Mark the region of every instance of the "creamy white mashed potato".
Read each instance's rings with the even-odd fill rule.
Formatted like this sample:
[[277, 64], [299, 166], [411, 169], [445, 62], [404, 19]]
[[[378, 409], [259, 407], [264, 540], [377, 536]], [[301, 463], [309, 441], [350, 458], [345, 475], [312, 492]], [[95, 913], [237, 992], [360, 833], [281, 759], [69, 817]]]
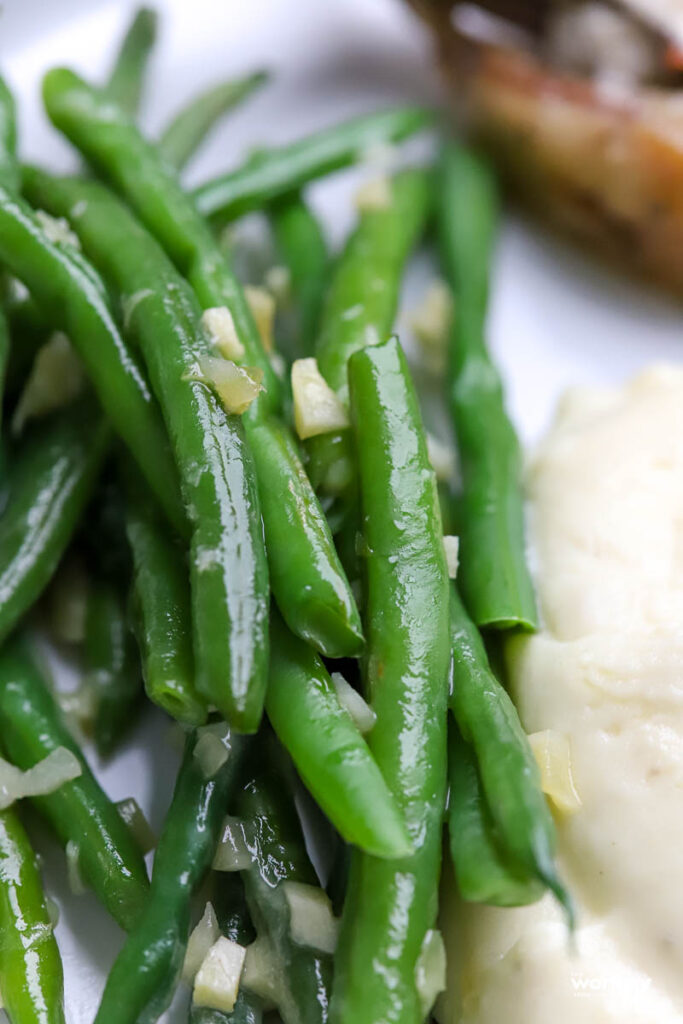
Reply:
[[508, 650], [513, 693], [527, 732], [554, 729], [568, 736], [573, 777], [582, 805], [575, 814], [558, 817], [560, 865], [578, 904], [579, 926], [572, 950], [560, 914], [550, 897], [535, 906], [510, 910], [457, 905], [451, 886], [442, 924], [449, 949], [449, 989], [438, 1014], [443, 1024], [669, 1024], [683, 1022], [683, 369], [661, 367], [647, 371], [618, 391], [576, 390], [564, 397], [554, 424], [528, 468], [531, 536], [544, 629], [535, 637], [514, 639]]

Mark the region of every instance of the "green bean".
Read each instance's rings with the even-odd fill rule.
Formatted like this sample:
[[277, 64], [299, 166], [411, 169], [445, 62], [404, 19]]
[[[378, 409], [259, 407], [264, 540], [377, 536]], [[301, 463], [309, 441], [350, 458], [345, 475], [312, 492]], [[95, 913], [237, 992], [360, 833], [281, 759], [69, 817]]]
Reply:
[[145, 79], [152, 50], [156, 41], [157, 29], [157, 15], [153, 9], [141, 7], [136, 12], [123, 38], [107, 83], [106, 89], [112, 101], [133, 116], [137, 114], [140, 104]]
[[538, 879], [553, 892], [572, 916], [569, 898], [557, 875], [554, 862], [555, 830], [553, 819], [541, 788], [538, 766], [513, 704], [507, 693], [490, 670], [483, 642], [474, 624], [465, 610], [456, 588], [452, 585], [450, 601], [452, 660], [452, 689], [451, 706], [465, 741], [471, 743], [477, 758], [481, 781], [502, 848], [519, 869]]
[[109, 581], [97, 580], [90, 584], [86, 606], [84, 656], [85, 679], [95, 695], [96, 707], [94, 725], [94, 739], [99, 753], [104, 756], [111, 754], [123, 735], [133, 722], [142, 692], [139, 657], [136, 644], [129, 627], [126, 611], [119, 588]]
[[181, 531], [187, 529], [177, 482], [177, 473], [171, 457], [165, 430], [146, 380], [124, 342], [104, 297], [106, 289], [74, 249], [49, 240], [29, 206], [0, 186], [0, 261], [25, 284], [53, 328], [63, 329], [80, 355], [106, 414], [133, 454], [172, 522]]
[[189, 286], [180, 278], [160, 248], [119, 199], [97, 182], [53, 178], [33, 169], [25, 175], [32, 194], [40, 196], [41, 204], [60, 214], [68, 213], [85, 249], [123, 299], [128, 327], [140, 344], [168, 426], [181, 477], [181, 486], [192, 524], [190, 575], [192, 588], [193, 627], [198, 689], [241, 731], [255, 731], [262, 712], [267, 673], [268, 577], [255, 475], [239, 417], [227, 416], [211, 391], [197, 377], [195, 366], [210, 344], [199, 324], [199, 309]]
[[429, 126], [432, 120], [430, 112], [414, 107], [398, 107], [360, 116], [280, 147], [255, 153], [240, 167], [204, 184], [195, 190], [194, 195], [201, 214], [223, 223], [264, 206], [272, 201], [297, 190], [314, 180], [356, 163], [370, 147], [387, 142], [398, 142]]
[[440, 162], [437, 193], [439, 201], [438, 225], [445, 274], [454, 292], [457, 313], [452, 330], [449, 350], [448, 395], [459, 455], [462, 484], [460, 508], [461, 533], [459, 578], [465, 603], [477, 625], [502, 629], [513, 628], [536, 629], [537, 620], [533, 587], [526, 564], [523, 531], [523, 502], [520, 485], [521, 461], [517, 436], [505, 411], [501, 381], [487, 351], [485, 341], [489, 270], [498, 210], [498, 197], [492, 170], [477, 156], [454, 142], [445, 147]]
[[245, 351], [244, 361], [263, 369], [265, 390], [242, 416], [256, 463], [274, 596], [291, 629], [301, 635], [301, 620], [308, 624], [305, 635], [321, 652], [333, 656], [357, 654], [362, 642], [359, 616], [324, 517], [300, 461], [293, 438], [268, 414], [277, 408], [279, 386], [243, 293], [211, 232], [154, 147], [146, 142], [129, 119], [115, 112], [103, 97], [68, 71], [54, 70], [45, 77], [44, 88], [45, 103], [52, 120], [106, 176], [112, 179], [171, 256], [181, 272], [188, 277], [203, 308], [225, 306], [229, 309]]
[[[8, 321], [4, 311], [0, 307], [0, 413], [2, 409], [3, 400], [10, 359], [10, 338]], [[2, 416], [0, 415], [0, 435], [2, 432]]]
[[32, 803], [52, 827], [63, 844], [71, 843], [76, 850], [79, 872], [117, 922], [125, 929], [131, 928], [138, 919], [147, 895], [148, 885], [142, 853], [116, 807], [102, 791], [68, 729], [54, 700], [29, 654], [26, 641], [20, 638], [11, 640], [0, 653], [0, 730], [8, 756], [20, 769], [28, 769], [60, 746], [69, 749], [80, 761], [83, 774], [48, 795], [32, 798]]
[[366, 575], [367, 687], [377, 720], [368, 737], [369, 746], [404, 814], [415, 851], [410, 857], [388, 862], [354, 851], [336, 960], [331, 1019], [339, 1023], [418, 1022], [422, 1020], [415, 971], [425, 936], [436, 919], [442, 828], [446, 790], [446, 756], [449, 642], [448, 633], [448, 582], [434, 474], [430, 464], [414, 389], [398, 341], [393, 340], [355, 352], [349, 362], [349, 388], [362, 503]]
[[10, 342], [6, 364], [4, 391], [6, 399], [14, 399], [24, 386], [38, 349], [47, 341], [50, 333], [50, 326], [46, 324], [37, 305], [21, 283], [13, 279], [7, 279], [4, 286], [3, 305]]
[[152, 497], [132, 466], [125, 466], [123, 475], [127, 485], [126, 529], [134, 564], [133, 596], [135, 626], [142, 658], [145, 689], [149, 699], [180, 721], [193, 725], [201, 724], [206, 718], [206, 706], [196, 691], [194, 680], [194, 659], [191, 641], [191, 615], [188, 573], [184, 553], [161, 519]]
[[379, 769], [348, 711], [341, 705], [333, 684], [321, 660], [310, 647], [290, 634], [275, 612], [271, 620], [271, 658], [266, 710], [275, 732], [292, 757], [300, 776], [320, 807], [345, 840], [378, 857], [401, 857], [410, 853], [412, 846], [400, 813]]
[[271, 205], [269, 213], [278, 252], [290, 276], [291, 296], [296, 308], [296, 331], [288, 354], [291, 360], [311, 355], [320, 317], [325, 291], [329, 276], [329, 260], [326, 242], [318, 219], [299, 194], [286, 196]]
[[4, 79], [0, 75], [0, 184], [11, 192], [18, 192], [20, 185], [20, 175], [16, 155], [17, 142], [16, 113], [14, 99]]
[[47, 907], [35, 855], [18, 817], [11, 809], [0, 812], [0, 929], [2, 936], [0, 947], [0, 986], [4, 1005], [12, 1024], [64, 1024], [62, 965]]
[[327, 1021], [332, 965], [331, 956], [295, 942], [292, 936], [290, 907], [285, 886], [290, 881], [316, 886], [317, 879], [306, 853], [303, 836], [287, 777], [287, 768], [271, 737], [264, 736], [258, 754], [258, 768], [243, 789], [237, 803], [237, 810], [246, 824], [245, 837], [252, 860], [250, 867], [242, 873], [249, 909], [259, 936], [266, 938], [278, 964], [278, 984], [277, 1005], [284, 1024], [323, 1024]]
[[172, 801], [156, 851], [150, 892], [142, 916], [119, 954], [109, 975], [96, 1017], [96, 1024], [131, 1024], [138, 1021], [153, 1022], [162, 1014], [170, 1002], [181, 973], [190, 927], [190, 902], [211, 864], [227, 805], [238, 778], [247, 741], [236, 735], [230, 736], [230, 751], [226, 761], [211, 777], [206, 777], [195, 753], [197, 734], [193, 733], [188, 738]]
[[4, 640], [40, 595], [52, 577], [94, 488], [110, 436], [108, 427], [87, 403], [80, 403], [50, 416], [34, 428], [19, 450], [10, 469], [8, 504], [0, 518], [0, 641]]
[[178, 169], [183, 169], [195, 154], [206, 137], [223, 117], [245, 101], [250, 95], [268, 82], [270, 77], [266, 71], [258, 71], [240, 78], [221, 82], [199, 93], [180, 109], [164, 130], [158, 142], [158, 148], [167, 162]]
[[543, 895], [544, 885], [509, 860], [497, 840], [494, 823], [484, 795], [473, 750], [462, 738], [456, 727], [449, 731], [449, 766], [450, 794], [448, 820], [451, 853], [460, 895], [464, 900], [506, 907], [528, 904], [537, 901]]

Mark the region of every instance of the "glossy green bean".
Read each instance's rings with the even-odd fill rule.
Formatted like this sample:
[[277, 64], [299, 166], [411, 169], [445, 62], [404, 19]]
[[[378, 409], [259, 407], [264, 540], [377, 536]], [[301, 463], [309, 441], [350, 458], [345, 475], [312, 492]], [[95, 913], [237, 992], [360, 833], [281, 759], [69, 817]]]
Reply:
[[448, 817], [450, 847], [459, 893], [464, 900], [506, 907], [533, 903], [543, 895], [544, 885], [512, 862], [501, 848], [496, 836], [494, 823], [482, 789], [474, 751], [462, 738], [456, 726], [449, 731], [449, 771], [450, 791]]
[[65, 330], [81, 358], [104, 410], [115, 429], [127, 444], [174, 525], [181, 532], [187, 529], [177, 481], [177, 473], [172, 459], [164, 426], [144, 375], [125, 344], [105, 299], [105, 290], [95, 273], [71, 247], [49, 241], [30, 207], [0, 186], [0, 262], [26, 285], [51, 326]]
[[450, 625], [452, 652], [452, 687], [451, 706], [464, 739], [471, 744], [476, 755], [481, 781], [502, 848], [520, 870], [538, 879], [553, 892], [571, 914], [569, 897], [558, 878], [554, 862], [555, 830], [553, 819], [541, 788], [538, 766], [511, 699], [490, 669], [484, 645], [476, 627], [466, 612], [456, 588], [452, 585], [450, 597]]
[[43, 890], [36, 858], [20, 820], [13, 810], [0, 812], [0, 931], [2, 935], [0, 946], [0, 986], [4, 1006], [12, 1024], [64, 1024], [62, 964]]
[[16, 110], [13, 96], [4, 79], [0, 75], [0, 184], [11, 192], [18, 192], [20, 185], [20, 175], [16, 155], [17, 143]]
[[270, 77], [266, 71], [258, 71], [242, 77], [221, 82], [199, 93], [178, 111], [162, 133], [158, 142], [158, 147], [162, 155], [168, 163], [178, 169], [183, 169], [195, 154], [207, 136], [220, 120], [268, 82]]
[[181, 973], [189, 934], [191, 899], [211, 865], [228, 802], [237, 782], [248, 740], [236, 735], [230, 736], [230, 751], [226, 761], [211, 777], [207, 778], [195, 753], [197, 734], [193, 732], [187, 740], [183, 759], [171, 804], [156, 851], [150, 892], [142, 916], [121, 950], [109, 975], [94, 1024], [133, 1024], [140, 1021], [153, 1022], [162, 1014], [170, 1002]]
[[60, 214], [72, 213], [72, 223], [86, 251], [122, 298], [129, 331], [137, 338], [165, 417], [179, 469], [184, 498], [192, 525], [190, 564], [193, 628], [198, 688], [240, 731], [256, 731], [262, 711], [267, 674], [268, 578], [256, 478], [239, 417], [226, 415], [212, 391], [197, 376], [197, 363], [210, 344], [199, 324], [200, 312], [190, 288], [179, 276], [161, 249], [120, 200], [97, 182], [53, 178], [33, 169], [25, 175], [31, 194], [40, 198], [41, 205]]
[[197, 692], [194, 679], [195, 670], [191, 638], [191, 614], [189, 580], [185, 554], [175, 539], [169, 533], [144, 482], [131, 466], [126, 466], [123, 473], [126, 483], [126, 531], [132, 554], [134, 569], [133, 589], [134, 623], [141, 654], [145, 689], [149, 699], [180, 721], [193, 725], [203, 724], [207, 713], [206, 705]]
[[48, 795], [32, 798], [32, 803], [52, 827], [63, 844], [71, 843], [76, 851], [79, 872], [117, 922], [125, 929], [130, 929], [138, 919], [147, 896], [148, 884], [142, 853], [115, 805], [107, 797], [93, 776], [83, 755], [65, 724], [57, 705], [31, 658], [26, 640], [21, 638], [11, 640], [0, 653], [0, 730], [8, 757], [21, 769], [30, 768], [58, 747], [66, 747], [80, 760], [83, 774]]
[[278, 964], [277, 1006], [284, 1024], [324, 1024], [328, 1018], [332, 962], [331, 956], [295, 942], [291, 932], [291, 916], [285, 885], [289, 881], [316, 886], [317, 880], [307, 855], [302, 832], [288, 780], [288, 770], [271, 737], [265, 735], [262, 740], [258, 754], [258, 767], [243, 789], [237, 801], [237, 810], [245, 822], [245, 837], [252, 860], [251, 866], [242, 874], [250, 912], [259, 936], [266, 936]]
[[135, 13], [123, 38], [106, 86], [107, 91], [112, 101], [133, 116], [137, 114], [139, 108], [151, 53], [155, 45], [157, 32], [157, 14], [153, 9], [141, 7]]
[[492, 171], [478, 156], [453, 142], [443, 150], [438, 173], [438, 226], [445, 274], [454, 292], [456, 314], [449, 347], [448, 394], [458, 450], [462, 482], [459, 580], [464, 600], [477, 625], [502, 629], [513, 628], [535, 629], [537, 625], [534, 591], [525, 559], [520, 449], [513, 426], [505, 411], [501, 381], [486, 349], [485, 336], [490, 264], [498, 212], [498, 195]]
[[446, 757], [449, 643], [448, 628], [448, 582], [434, 474], [430, 464], [415, 392], [398, 341], [393, 340], [355, 352], [349, 362], [349, 387], [362, 505], [366, 573], [367, 689], [377, 720], [368, 737], [369, 746], [403, 812], [414, 847], [412, 856], [388, 862], [354, 851], [336, 959], [331, 1018], [336, 1024], [419, 1023], [422, 1019], [416, 981], [416, 967], [425, 936], [436, 920], [442, 825], [446, 792]]
[[322, 661], [310, 647], [290, 633], [275, 612], [271, 620], [271, 657], [266, 709], [270, 721], [280, 740], [291, 756], [304, 783], [320, 807], [345, 840], [378, 857], [401, 857], [411, 853], [412, 845], [400, 812], [366, 743], [346, 709], [341, 705], [332, 681]]
[[51, 416], [34, 427], [18, 451], [10, 468], [8, 503], [0, 519], [0, 641], [4, 640], [40, 595], [50, 580], [75, 530], [94, 488], [110, 438], [110, 431], [97, 412], [87, 403], [80, 403]]
[[[337, 557], [327, 524], [299, 459], [292, 437], [268, 416], [278, 405], [279, 383], [261, 341], [241, 288], [212, 234], [172, 172], [128, 118], [112, 110], [102, 95], [66, 70], [51, 71], [44, 81], [45, 103], [52, 120], [100, 171], [113, 180], [191, 283], [202, 307], [227, 306], [245, 350], [244, 362], [258, 366], [263, 372], [265, 390], [242, 416], [248, 440], [256, 461], [267, 545], [272, 569], [272, 586], [277, 601], [291, 628], [299, 632], [293, 609], [304, 608], [308, 624], [307, 634], [321, 651], [332, 656], [357, 653], [360, 645], [360, 621], [352, 594]], [[278, 567], [288, 559], [291, 550], [292, 561], [283, 572]], [[276, 496], [289, 504], [284, 515]], [[293, 479], [302, 500], [291, 493]], [[284, 523], [288, 541], [280, 544]], [[313, 636], [320, 625], [330, 628]], [[299, 552], [308, 548], [306, 558], [299, 558]]]
[[360, 116], [274, 149], [260, 151], [252, 155], [245, 164], [200, 186], [193, 192], [200, 212], [223, 223], [256, 209], [297, 190], [314, 180], [354, 164], [363, 157], [363, 152], [376, 145], [388, 142], [398, 142], [429, 126], [433, 116], [426, 110], [414, 107], [398, 107]]
[[110, 755], [135, 719], [135, 711], [142, 695], [142, 685], [139, 656], [136, 643], [130, 629], [124, 600], [118, 587], [109, 580], [93, 580], [89, 588], [86, 607], [84, 651], [85, 681], [95, 695], [94, 741], [101, 756]]
[[312, 355], [330, 269], [327, 245], [320, 223], [310, 207], [299, 194], [286, 196], [272, 204], [268, 211], [279, 256], [288, 272], [290, 280], [291, 300], [295, 308], [296, 321], [295, 328], [287, 353], [291, 360]]

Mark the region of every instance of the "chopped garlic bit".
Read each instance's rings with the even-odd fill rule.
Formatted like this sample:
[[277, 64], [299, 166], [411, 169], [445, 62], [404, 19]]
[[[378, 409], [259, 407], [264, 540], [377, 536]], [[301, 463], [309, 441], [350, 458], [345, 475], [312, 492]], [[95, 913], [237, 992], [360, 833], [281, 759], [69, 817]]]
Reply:
[[7, 808], [18, 799], [43, 795], [54, 792], [67, 782], [79, 777], [82, 773], [82, 765], [78, 758], [67, 748], [60, 746], [52, 751], [35, 765], [24, 771], [0, 758], [0, 810]]
[[51, 242], [70, 246], [80, 250], [80, 241], [77, 235], [72, 231], [68, 222], [65, 218], [59, 217], [54, 217], [44, 210], [38, 209], [36, 212], [36, 217], [45, 235]]
[[73, 840], [69, 840], [66, 845], [65, 851], [66, 855], [68, 884], [71, 891], [74, 895], [80, 895], [86, 892], [86, 886], [83, 880], [80, 872], [79, 857], [79, 848], [77, 843]]
[[56, 331], [38, 351], [35, 357], [32, 368], [15, 410], [12, 421], [12, 432], [19, 434], [28, 420], [43, 416], [69, 403], [84, 389], [86, 378], [80, 361], [65, 334]]
[[201, 322], [208, 334], [213, 346], [227, 359], [238, 361], [244, 357], [245, 351], [244, 347], [238, 336], [233, 317], [228, 308], [223, 306], [206, 309], [201, 318]]
[[292, 366], [291, 375], [295, 425], [298, 436], [302, 440], [310, 437], [348, 427], [349, 421], [347, 410], [339, 398], [327, 383], [320, 372], [315, 358], [303, 358], [295, 361]]
[[231, 736], [229, 726], [222, 721], [200, 727], [197, 731], [197, 740], [194, 748], [193, 755], [197, 760], [206, 778], [211, 778], [227, 761], [231, 748], [230, 740]]
[[363, 698], [348, 682], [341, 673], [335, 672], [330, 676], [334, 685], [340, 702], [350, 715], [358, 729], [363, 734], [368, 733], [373, 727], [376, 721], [376, 714]]
[[456, 460], [454, 449], [449, 445], [445, 444], [429, 432], [426, 434], [428, 454], [429, 459], [438, 479], [445, 482], [449, 482], [453, 479]]
[[380, 140], [376, 140], [369, 144], [361, 151], [358, 162], [377, 171], [387, 173], [396, 167], [400, 153], [400, 149], [395, 145], [389, 142]]
[[446, 973], [447, 967], [445, 947], [441, 933], [437, 930], [431, 929], [426, 933], [416, 965], [415, 974], [416, 985], [420, 1002], [422, 1019], [427, 1018], [437, 997], [446, 987]]
[[558, 810], [568, 815], [580, 810], [581, 801], [573, 780], [569, 739], [565, 734], [552, 729], [532, 733], [528, 739], [539, 767], [543, 792], [549, 797]]
[[308, 946], [329, 953], [333, 953], [337, 943], [339, 927], [339, 921], [334, 917], [330, 900], [326, 893], [319, 887], [297, 882], [289, 881], [282, 883], [290, 911], [290, 930], [293, 941], [299, 945]]
[[229, 1014], [233, 1009], [237, 998], [241, 976], [245, 960], [246, 948], [224, 937], [220, 936], [210, 948], [195, 977], [193, 993], [193, 1005], [209, 1007]]
[[66, 644], [78, 644], [84, 640], [88, 593], [88, 577], [82, 560], [72, 554], [61, 565], [49, 591], [49, 627], [52, 634], [58, 642]]
[[459, 537], [452, 535], [444, 535], [443, 542], [448, 572], [450, 579], [456, 579], [458, 566], [459, 542]]
[[62, 712], [66, 719], [69, 730], [79, 742], [85, 738], [85, 734], [90, 734], [97, 710], [97, 694], [90, 682], [86, 681], [74, 689], [67, 691], [61, 691], [56, 694], [57, 701]]
[[259, 935], [252, 944], [247, 947], [242, 979], [243, 986], [264, 1001], [264, 1011], [281, 1004], [284, 994], [280, 981], [281, 977], [281, 963], [274, 953], [270, 942], [265, 935]]
[[242, 367], [227, 359], [201, 356], [194, 371], [186, 375], [185, 379], [194, 379], [206, 384], [214, 390], [226, 411], [232, 414], [241, 414], [248, 408], [263, 388], [262, 382], [263, 372], [260, 367]]
[[116, 802], [117, 809], [144, 855], [151, 851], [156, 845], [156, 838], [147, 819], [134, 797], [128, 797]]
[[264, 275], [264, 284], [277, 303], [284, 303], [288, 301], [291, 295], [291, 271], [285, 266], [277, 265], [269, 268]]
[[274, 334], [275, 300], [272, 294], [264, 288], [248, 285], [244, 288], [246, 299], [254, 317], [264, 348], [267, 352], [272, 352], [274, 347]]
[[357, 211], [361, 213], [381, 210], [389, 208], [392, 202], [392, 185], [389, 177], [383, 174], [367, 181], [357, 189], [354, 198], [354, 204]]
[[424, 364], [431, 372], [442, 373], [446, 363], [448, 335], [453, 321], [454, 309], [452, 293], [444, 281], [436, 279], [430, 284], [417, 307], [408, 316], [408, 323], [421, 347]]
[[215, 912], [211, 902], [207, 902], [202, 917], [191, 933], [188, 942], [182, 972], [182, 978], [186, 983], [191, 984], [212, 947], [220, 937], [220, 930]]
[[242, 821], [238, 818], [231, 816], [226, 816], [223, 823], [221, 835], [215, 854], [212, 866], [214, 870], [228, 872], [246, 870], [251, 864], [252, 858], [247, 845]]

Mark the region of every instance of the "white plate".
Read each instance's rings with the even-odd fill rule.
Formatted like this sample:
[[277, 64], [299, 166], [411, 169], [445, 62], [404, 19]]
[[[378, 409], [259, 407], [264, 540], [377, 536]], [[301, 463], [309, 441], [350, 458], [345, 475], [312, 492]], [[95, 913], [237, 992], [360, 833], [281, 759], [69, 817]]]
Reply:
[[[221, 128], [192, 169], [191, 180], [199, 180], [238, 161], [251, 144], [281, 142], [351, 114], [396, 102], [434, 99], [437, 92], [428, 39], [421, 26], [398, 0], [249, 0], [156, 0], [163, 18], [144, 115], [144, 126], [154, 132], [191, 91], [223, 77], [263, 66], [273, 69], [276, 81]], [[491, 344], [506, 377], [510, 407], [524, 441], [532, 443], [547, 423], [557, 396], [568, 385], [619, 381], [651, 361], [679, 361], [683, 355], [683, 318], [679, 307], [616, 277], [551, 238], [511, 217], [506, 222], [498, 251], [490, 327]], [[102, 79], [131, 8], [128, 3], [66, 0], [5, 0], [0, 26], [1, 64], [19, 100], [22, 155], [50, 166], [69, 167], [69, 149], [49, 127], [41, 111], [39, 87], [42, 72], [55, 64], [70, 64], [88, 76]], [[46, 884], [62, 908], [57, 934], [65, 965], [67, 1013], [70, 1024], [92, 1021], [107, 970], [123, 937], [91, 895], [75, 897], [68, 892], [62, 855], [53, 849], [45, 864]], [[168, 724], [151, 711], [112, 766], [94, 764], [100, 778], [114, 800], [134, 793], [158, 831], [168, 801], [175, 756], [167, 740]], [[350, 174], [314, 188], [313, 201], [324, 214], [333, 242], [339, 242], [350, 220]], [[409, 305], [430, 273], [429, 260], [420, 259], [405, 289]], [[187, 993], [183, 994], [166, 1020], [185, 1020]]]

